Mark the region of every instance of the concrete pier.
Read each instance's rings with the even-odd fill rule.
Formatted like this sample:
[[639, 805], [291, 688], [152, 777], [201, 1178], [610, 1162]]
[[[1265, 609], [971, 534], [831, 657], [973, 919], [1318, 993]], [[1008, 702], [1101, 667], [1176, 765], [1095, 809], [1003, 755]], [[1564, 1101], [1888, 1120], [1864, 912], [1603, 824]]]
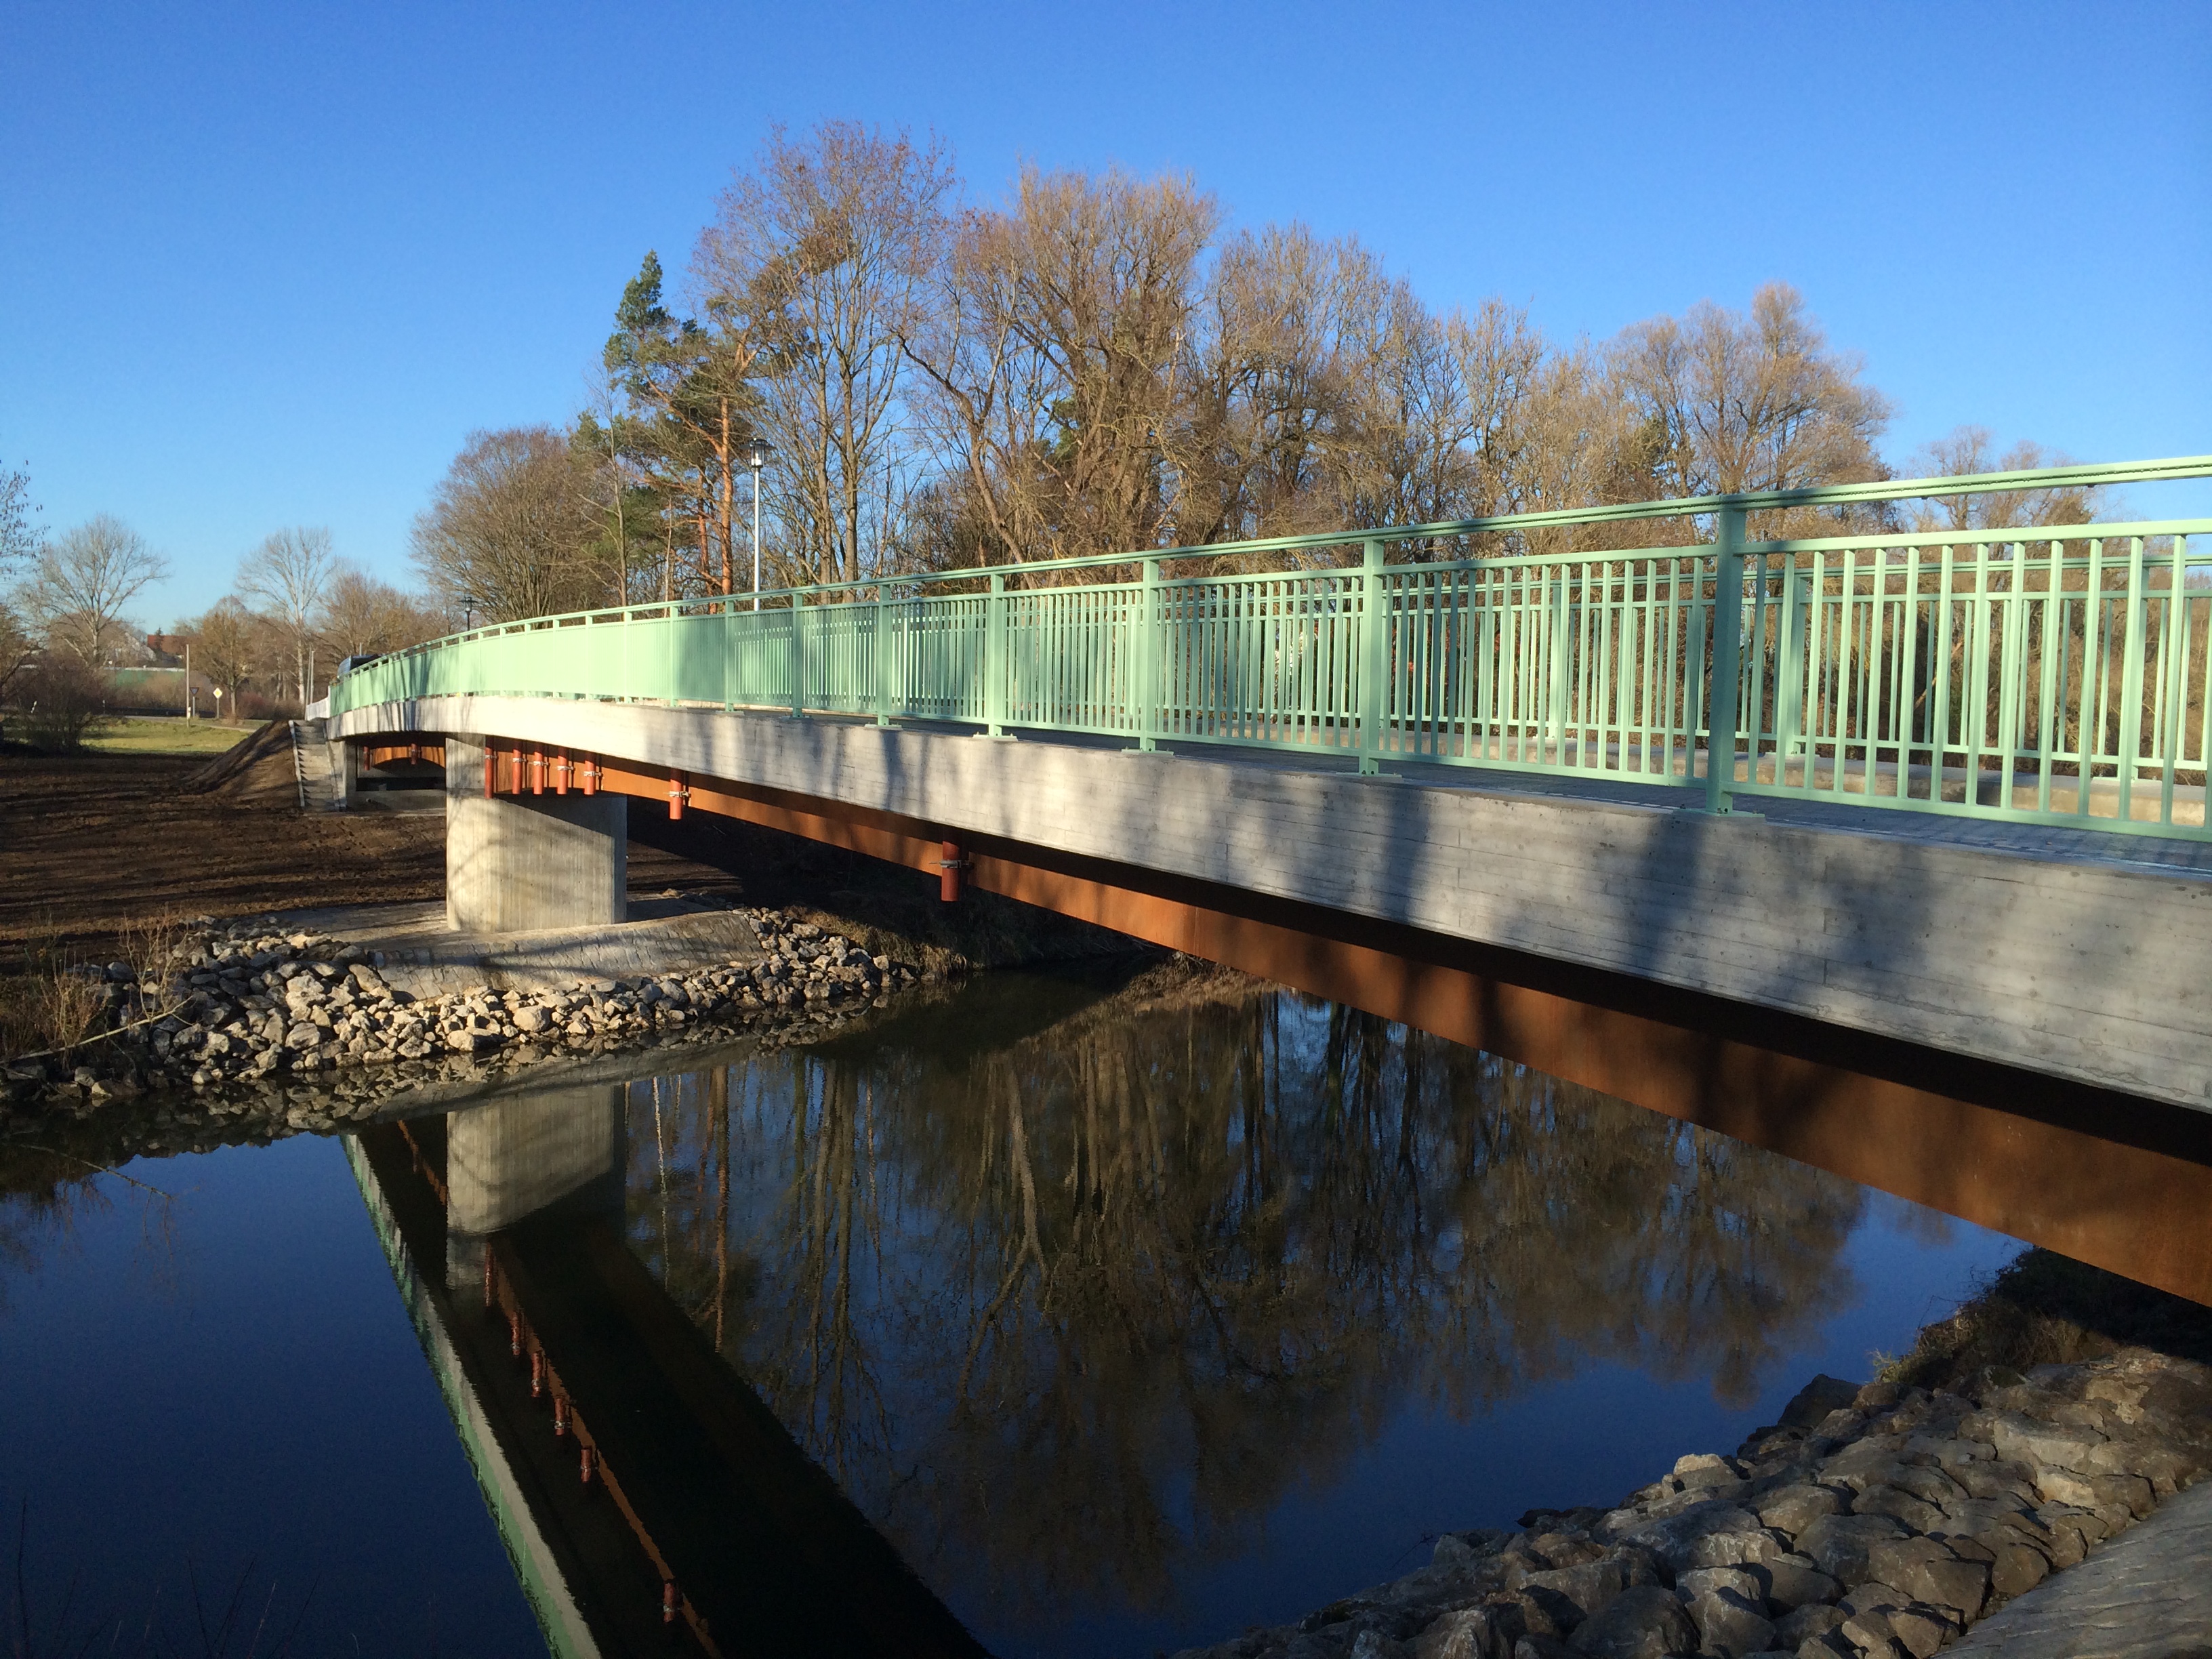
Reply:
[[487, 740], [480, 734], [447, 736], [447, 913], [449, 927], [476, 933], [501, 933], [623, 922], [626, 915], [628, 802], [621, 795], [568, 793], [488, 798], [483, 787]]

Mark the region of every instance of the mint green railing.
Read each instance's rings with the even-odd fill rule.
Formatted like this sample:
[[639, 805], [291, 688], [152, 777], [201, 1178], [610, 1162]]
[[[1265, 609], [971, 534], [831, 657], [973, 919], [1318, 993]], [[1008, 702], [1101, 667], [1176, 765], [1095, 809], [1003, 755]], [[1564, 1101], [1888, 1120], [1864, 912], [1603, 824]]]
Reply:
[[[1353, 759], [1363, 774], [1401, 763], [1472, 767], [1634, 782], [1720, 812], [1747, 794], [2203, 837], [2212, 659], [2212, 518], [1977, 531], [1894, 529], [1814, 539], [1747, 542], [1750, 513], [2212, 476], [2212, 456], [1692, 499], [972, 569], [534, 618], [459, 634], [357, 666], [331, 689], [332, 714], [408, 698], [465, 693], [599, 698], [904, 720], [1108, 736], [1146, 750], [1171, 744], [1238, 745]], [[1692, 526], [1693, 544], [1576, 550], [1577, 534], [1657, 519]], [[1173, 574], [1178, 561], [1285, 565], [1249, 574]], [[1735, 732], [1731, 758], [1711, 764], [1713, 730]], [[1480, 550], [1491, 556], [1390, 560], [1389, 555]]]

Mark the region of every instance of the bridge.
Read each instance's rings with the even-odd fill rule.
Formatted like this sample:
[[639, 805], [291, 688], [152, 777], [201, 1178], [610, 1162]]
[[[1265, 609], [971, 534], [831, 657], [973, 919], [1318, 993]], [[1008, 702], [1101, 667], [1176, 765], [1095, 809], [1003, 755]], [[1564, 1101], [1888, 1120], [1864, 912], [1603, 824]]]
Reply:
[[[1905, 513], [1905, 503], [2212, 476], [2209, 457], [1661, 501], [942, 572], [532, 618], [474, 629], [357, 666], [333, 685], [325, 713], [350, 778], [393, 756], [442, 759], [447, 794], [449, 919], [488, 932], [621, 920], [629, 813], [716, 812], [908, 865], [951, 899], [972, 887], [1054, 908], [1475, 1045], [2185, 1293], [2211, 1301], [2212, 839], [2204, 815], [2212, 682], [2212, 519], [1972, 528]], [[1826, 514], [1838, 534], [1758, 539]]]

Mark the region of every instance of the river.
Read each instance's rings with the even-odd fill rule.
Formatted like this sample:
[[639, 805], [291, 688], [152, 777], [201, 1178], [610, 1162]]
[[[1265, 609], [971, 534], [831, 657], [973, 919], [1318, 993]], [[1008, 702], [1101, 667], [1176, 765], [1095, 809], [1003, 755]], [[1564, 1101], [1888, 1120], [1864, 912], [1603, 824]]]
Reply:
[[731, 1654], [757, 1647], [1139, 1656], [1286, 1619], [1415, 1565], [1439, 1530], [1511, 1524], [1532, 1505], [1611, 1504], [1690, 1451], [1731, 1450], [1817, 1371], [1860, 1378], [2021, 1248], [2015, 1242], [1509, 1063], [1294, 994], [1170, 966], [987, 977], [811, 1046], [643, 1055], [626, 1084], [527, 1096], [362, 1133], [135, 1160], [106, 1175], [18, 1145], [0, 1153], [0, 1521], [21, 1552], [33, 1650], [471, 1654], [618, 1651], [655, 1645], [669, 1577], [678, 1642]]

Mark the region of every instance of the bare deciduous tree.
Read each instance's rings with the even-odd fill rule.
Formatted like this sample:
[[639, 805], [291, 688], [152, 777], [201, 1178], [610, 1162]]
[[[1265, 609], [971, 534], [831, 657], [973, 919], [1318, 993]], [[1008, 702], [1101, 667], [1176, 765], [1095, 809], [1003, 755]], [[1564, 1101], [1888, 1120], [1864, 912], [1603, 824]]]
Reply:
[[34, 560], [43, 546], [43, 535], [36, 519], [40, 509], [29, 498], [30, 483], [27, 468], [0, 469], [0, 577]]
[[433, 638], [443, 631], [441, 617], [426, 605], [350, 565], [341, 564], [331, 581], [316, 620], [317, 637], [331, 650], [334, 662], [349, 657], [377, 654]]
[[1185, 177], [1139, 180], [1115, 169], [1097, 176], [1044, 171], [1026, 167], [1006, 210], [969, 216], [941, 271], [929, 325], [909, 343], [909, 357], [926, 374], [938, 438], [964, 478], [1000, 562], [1122, 551], [1155, 545], [1168, 520], [1170, 449], [1183, 393], [1177, 374], [1196, 305], [1200, 261], [1222, 216], [1216, 201]]
[[258, 601], [264, 614], [289, 635], [294, 655], [294, 680], [299, 701], [304, 705], [312, 696], [307, 675], [307, 653], [314, 636], [314, 623], [337, 568], [328, 529], [300, 527], [280, 531], [265, 538], [241, 563], [237, 580], [238, 592], [247, 599]]
[[916, 447], [901, 417], [902, 341], [920, 331], [929, 280], [947, 231], [944, 204], [956, 182], [943, 144], [830, 120], [798, 141], [774, 128], [751, 174], [741, 174], [723, 194], [716, 222], [702, 235], [694, 272], [714, 311], [763, 320], [768, 354], [762, 362], [760, 424], [780, 453], [775, 475], [793, 545], [785, 550], [811, 580], [859, 580], [872, 552], [899, 538], [901, 510], [915, 489]]
[[[2071, 489], [1994, 492], [1987, 495], [1949, 497], [1926, 504], [1919, 518], [1923, 528], [1998, 529], [2082, 524], [2100, 514], [2108, 492], [2100, 489]], [[1992, 432], [1982, 426], [1963, 425], [1917, 450], [1907, 464], [1910, 477], [1960, 476], [1993, 471], [2012, 471], [2066, 465], [2069, 458], [2025, 440], [1997, 453]]]
[[586, 552], [596, 529], [573, 476], [568, 440], [553, 428], [540, 426], [472, 433], [411, 532], [411, 556], [434, 599], [450, 611], [471, 613], [479, 621], [507, 619], [579, 608], [598, 602], [605, 593], [604, 573]]
[[127, 641], [130, 632], [121, 625], [124, 610], [142, 590], [168, 574], [168, 563], [136, 532], [110, 515], [100, 514], [55, 538], [40, 551], [24, 589], [26, 608], [51, 647], [68, 653], [88, 668], [102, 666]]
[[1887, 477], [1874, 445], [1890, 419], [1889, 402], [1862, 381], [1863, 362], [1854, 356], [1832, 352], [1799, 293], [1786, 283], [1771, 283], [1756, 292], [1747, 316], [1703, 301], [1680, 319], [1663, 317], [1631, 327], [1613, 343], [1613, 368], [1619, 392], [1639, 426], [1653, 493], [1685, 495], [1784, 489]]
[[262, 624], [236, 596], [228, 596], [182, 630], [192, 643], [196, 667], [223, 691], [223, 702], [234, 718], [238, 718], [240, 690], [255, 672], [260, 653], [257, 647], [256, 632], [266, 632]]
[[[21, 613], [3, 599], [0, 599], [0, 712], [7, 709], [13, 690], [27, 670], [36, 661], [39, 654], [38, 641]], [[0, 738], [5, 735], [4, 720], [0, 720]]]

